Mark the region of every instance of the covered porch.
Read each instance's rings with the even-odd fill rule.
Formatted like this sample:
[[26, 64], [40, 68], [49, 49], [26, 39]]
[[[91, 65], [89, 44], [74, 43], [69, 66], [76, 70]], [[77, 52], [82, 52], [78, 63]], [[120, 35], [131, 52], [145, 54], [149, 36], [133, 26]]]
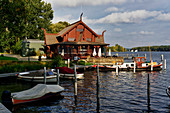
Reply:
[[50, 50], [49, 52], [50, 52], [51, 57], [54, 57], [60, 55], [65, 59], [76, 59], [74, 58], [81, 59], [85, 59], [89, 56], [92, 57], [96, 57], [107, 56], [107, 44], [75, 44], [71, 43], [73, 44], [57, 44], [51, 45], [49, 46]]

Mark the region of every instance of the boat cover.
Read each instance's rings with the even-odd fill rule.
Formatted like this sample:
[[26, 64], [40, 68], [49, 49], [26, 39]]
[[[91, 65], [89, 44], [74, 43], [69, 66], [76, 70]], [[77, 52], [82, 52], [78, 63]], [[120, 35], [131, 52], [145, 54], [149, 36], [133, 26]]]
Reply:
[[[56, 67], [56, 69], [59, 69], [59, 72], [65, 74], [74, 74], [74, 70], [66, 67]], [[80, 74], [78, 71], [77, 74]]]
[[56, 93], [60, 92], [64, 90], [64, 88], [58, 85], [49, 85], [43, 84], [39, 84], [30, 89], [24, 91], [13, 93], [11, 94], [13, 99], [20, 100], [34, 99], [37, 98], [44, 96], [45, 94], [52, 93]]

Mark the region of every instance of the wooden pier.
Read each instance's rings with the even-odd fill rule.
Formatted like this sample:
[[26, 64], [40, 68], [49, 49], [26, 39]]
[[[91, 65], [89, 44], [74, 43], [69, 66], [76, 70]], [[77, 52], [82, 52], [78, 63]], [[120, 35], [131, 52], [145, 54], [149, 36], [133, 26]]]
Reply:
[[7, 109], [1, 102], [0, 104], [0, 113], [13, 113]]
[[118, 63], [119, 63], [122, 62], [120, 63], [124, 62], [124, 61], [123, 57], [100, 57], [94, 58], [96, 57], [89, 57], [91, 58], [87, 58], [87, 62], [90, 62], [94, 64], [107, 65], [112, 65]]

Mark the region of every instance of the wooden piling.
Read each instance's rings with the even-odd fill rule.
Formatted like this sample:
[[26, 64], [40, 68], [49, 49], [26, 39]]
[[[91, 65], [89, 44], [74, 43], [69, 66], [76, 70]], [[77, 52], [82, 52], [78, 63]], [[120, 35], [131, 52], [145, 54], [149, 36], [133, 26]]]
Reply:
[[164, 57], [162, 53], [161, 58], [161, 62], [163, 62]]
[[147, 86], [147, 97], [148, 107], [148, 111], [150, 111], [150, 75], [148, 73]]
[[77, 74], [76, 69], [76, 65], [74, 65], [74, 74], [75, 80], [74, 80], [75, 82], [74, 87], [74, 91], [76, 97], [77, 95]]
[[44, 84], [46, 84], [46, 67], [44, 67]]
[[119, 71], [119, 67], [117, 65], [116, 67], [116, 74], [117, 76], [119, 72], [117, 71]]
[[166, 70], [166, 58], [164, 61], [164, 70]]
[[59, 69], [57, 69], [57, 84], [58, 86], [60, 81], [59, 80], [59, 75], [60, 77], [59, 73]]
[[75, 108], [77, 105], [77, 78], [76, 65], [74, 65], [74, 74], [75, 78], [74, 83], [74, 92], [75, 104]]
[[100, 82], [99, 69], [99, 64], [97, 64], [97, 78], [96, 87], [96, 91], [97, 105], [97, 109], [96, 107], [97, 113], [101, 113], [99, 112], [100, 110], [100, 98], [99, 94], [100, 90], [99, 92], [100, 86]]
[[67, 63], [68, 65], [68, 69], [70, 66], [70, 59], [68, 59]]
[[99, 64], [97, 64], [97, 85], [99, 88], [99, 81], [100, 83], [99, 76]]
[[151, 71], [153, 71], [153, 61], [151, 59]]
[[134, 60], [134, 74], [136, 71], [136, 64]]

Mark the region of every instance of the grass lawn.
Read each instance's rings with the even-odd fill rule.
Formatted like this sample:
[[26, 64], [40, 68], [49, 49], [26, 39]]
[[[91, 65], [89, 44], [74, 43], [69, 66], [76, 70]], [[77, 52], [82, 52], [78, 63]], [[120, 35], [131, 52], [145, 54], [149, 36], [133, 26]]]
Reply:
[[16, 58], [3, 56], [0, 56], [0, 60], [9, 60], [18, 61], [18, 59]]

